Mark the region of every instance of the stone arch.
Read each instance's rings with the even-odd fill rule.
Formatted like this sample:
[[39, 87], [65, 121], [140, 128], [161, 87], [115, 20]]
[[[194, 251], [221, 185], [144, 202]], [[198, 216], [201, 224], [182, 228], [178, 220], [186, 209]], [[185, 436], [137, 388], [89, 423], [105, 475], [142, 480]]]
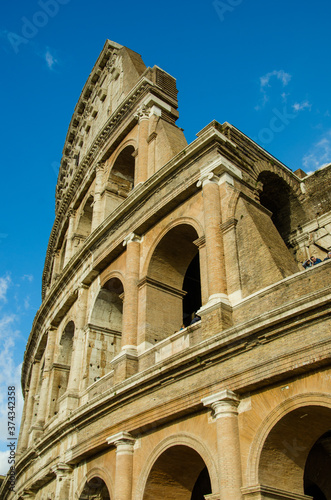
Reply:
[[75, 500], [85, 500], [97, 498], [100, 500], [110, 500], [114, 498], [114, 489], [112, 481], [110, 475], [107, 471], [102, 468], [98, 467], [93, 467], [86, 475], [80, 483], [78, 490], [75, 494]]
[[111, 370], [111, 360], [119, 353], [121, 344], [123, 311], [123, 298], [124, 290], [122, 280], [118, 277], [119, 273], [112, 273], [102, 284], [96, 297], [92, 308], [90, 314], [86, 337], [86, 370], [84, 376], [87, 386], [92, 384]]
[[54, 372], [53, 381], [51, 385], [49, 397], [48, 414], [48, 418], [50, 418], [57, 414], [59, 406], [59, 400], [66, 391], [68, 386], [70, 372], [74, 338], [75, 330], [75, 323], [71, 318], [67, 318], [65, 325], [60, 333], [60, 339], [58, 340], [56, 364], [53, 369]]
[[[209, 476], [211, 487], [211, 491], [205, 493], [217, 492], [219, 488], [217, 470], [216, 465], [207, 445], [191, 434], [182, 432], [168, 437], [162, 440], [149, 455], [143, 467], [143, 471], [137, 483], [135, 500], [158, 500], [162, 498], [174, 498], [191, 500], [191, 495], [195, 484], [201, 472], [206, 468]], [[174, 482], [176, 482], [176, 465], [180, 465], [184, 461], [183, 471], [191, 477], [186, 477], [186, 483], [183, 489], [177, 483], [177, 490], [171, 492], [170, 496], [157, 496], [157, 492], [153, 490], [146, 494], [146, 488], [149, 488], [148, 482], [154, 476], [158, 476], [170, 483], [171, 475], [174, 474]], [[173, 462], [167, 471], [167, 462], [172, 461], [173, 458]], [[185, 463], [186, 458], [189, 463]]]
[[253, 169], [253, 176], [255, 179], [257, 181], [260, 174], [267, 171], [273, 173], [282, 178], [293, 192], [296, 197], [302, 202], [304, 198], [303, 194], [300, 187], [301, 181], [297, 180], [290, 171], [285, 170], [274, 163], [261, 160], [255, 163]]
[[116, 155], [112, 163], [109, 173], [109, 181], [115, 183], [120, 193], [123, 192], [123, 196], [133, 189], [135, 182], [135, 157], [134, 159], [135, 148], [132, 143], [126, 143], [118, 150]]
[[84, 200], [81, 206], [82, 207], [78, 215], [77, 228], [74, 237], [77, 241], [76, 244], [85, 239], [91, 234], [92, 228], [93, 208], [93, 204], [94, 200], [93, 195], [90, 193], [86, 195]]
[[[146, 278], [140, 283], [141, 293], [145, 294], [146, 306], [146, 338], [148, 342], [154, 343], [167, 337], [180, 329], [182, 325], [186, 326], [190, 323], [195, 311], [201, 307], [201, 291], [199, 250], [195, 242], [199, 236], [194, 226], [182, 221], [169, 226], [160, 235], [149, 256]], [[188, 279], [198, 282], [195, 287], [188, 286]]]
[[177, 226], [184, 224], [192, 226], [195, 230], [197, 234], [197, 238], [203, 237], [204, 233], [203, 229], [199, 221], [191, 217], [180, 217], [173, 221], [164, 228], [162, 229], [154, 240], [149, 250], [143, 266], [142, 273], [144, 275], [148, 274], [148, 270], [152, 256], [157, 246], [163, 238], [169, 231]]
[[305, 468], [310, 451], [316, 442], [327, 432], [331, 430], [331, 397], [324, 394], [314, 393], [309, 393], [296, 396], [279, 404], [263, 421], [258, 429], [250, 450], [247, 463], [247, 482], [249, 487], [258, 484], [274, 488], [279, 488], [281, 484], [283, 490], [299, 494], [304, 494], [304, 476]]

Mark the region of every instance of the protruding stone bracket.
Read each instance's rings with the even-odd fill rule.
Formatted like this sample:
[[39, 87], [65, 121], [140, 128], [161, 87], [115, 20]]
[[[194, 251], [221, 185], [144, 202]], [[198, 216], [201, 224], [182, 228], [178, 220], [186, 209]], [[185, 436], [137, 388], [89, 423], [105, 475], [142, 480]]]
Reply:
[[228, 417], [232, 415], [238, 415], [238, 408], [240, 401], [238, 397], [233, 391], [225, 389], [226, 390], [220, 391], [220, 392], [202, 399], [203, 406], [211, 407], [214, 413], [214, 416], [216, 419], [224, 417]]

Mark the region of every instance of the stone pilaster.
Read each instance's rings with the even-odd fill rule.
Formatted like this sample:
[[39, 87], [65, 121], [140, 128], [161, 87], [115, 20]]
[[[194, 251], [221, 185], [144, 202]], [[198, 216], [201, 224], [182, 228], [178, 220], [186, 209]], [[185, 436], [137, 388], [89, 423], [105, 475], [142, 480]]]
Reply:
[[148, 157], [148, 144], [147, 140], [149, 135], [149, 116], [150, 110], [145, 106], [141, 106], [137, 111], [135, 115], [136, 119], [138, 119], [138, 150], [137, 161], [135, 171], [135, 180], [134, 185], [147, 181]]
[[228, 390], [224, 390], [216, 394], [202, 399], [202, 403], [206, 406], [211, 407], [214, 412], [217, 428], [217, 440], [220, 488], [220, 500], [224, 500], [228, 499], [235, 500], [242, 500], [241, 492], [242, 480], [240, 446], [238, 420], [238, 411], [239, 399], [234, 392]]
[[72, 467], [64, 463], [59, 463], [52, 467], [52, 471], [56, 476], [56, 481], [55, 496], [56, 500], [67, 500], [72, 497], [70, 495], [70, 491], [72, 472]]
[[103, 211], [101, 194], [103, 189], [104, 171], [104, 166], [102, 163], [98, 163], [96, 167], [95, 189], [94, 196], [93, 214], [92, 221], [92, 232], [99, 226], [103, 219]]
[[66, 246], [64, 262], [64, 267], [71, 258], [73, 253], [73, 247], [74, 227], [75, 223], [76, 211], [74, 210], [69, 210], [68, 214], [69, 216], [68, 229], [66, 242]]
[[127, 432], [121, 432], [108, 438], [106, 443], [116, 446], [116, 462], [115, 485], [115, 495], [114, 500], [131, 500], [132, 492], [133, 455], [135, 439]]

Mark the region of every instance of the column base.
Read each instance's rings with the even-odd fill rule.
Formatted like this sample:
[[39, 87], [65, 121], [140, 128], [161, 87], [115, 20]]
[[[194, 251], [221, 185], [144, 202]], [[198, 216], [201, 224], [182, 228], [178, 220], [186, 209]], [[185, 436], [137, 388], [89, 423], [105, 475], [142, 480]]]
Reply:
[[134, 346], [131, 347], [127, 346], [112, 360], [111, 365], [114, 371], [114, 385], [121, 382], [135, 374], [138, 370], [138, 355], [137, 348]]
[[223, 294], [216, 294], [209, 297], [208, 303], [201, 307], [197, 313], [201, 317], [202, 335], [203, 338], [207, 338], [213, 336], [223, 330], [232, 326], [233, 325], [232, 312], [232, 308], [227, 296]]

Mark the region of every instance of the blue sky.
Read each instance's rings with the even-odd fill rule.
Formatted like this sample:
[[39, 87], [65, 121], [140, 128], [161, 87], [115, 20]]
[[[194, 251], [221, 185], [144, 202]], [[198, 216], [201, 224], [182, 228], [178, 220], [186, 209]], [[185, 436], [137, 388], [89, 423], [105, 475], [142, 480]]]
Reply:
[[41, 303], [41, 277], [48, 240], [54, 217], [55, 188], [59, 163], [67, 130], [74, 108], [84, 84], [107, 38], [126, 46], [141, 54], [147, 66], [159, 66], [177, 78], [180, 118], [177, 123], [183, 128], [188, 142], [194, 141], [196, 133], [213, 120], [230, 122], [293, 170], [300, 168], [310, 173], [331, 161], [331, 67], [329, 63], [331, 3], [327, 0], [320, 0], [316, 5], [306, 0], [270, 0], [166, 1], [122, 2], [95, 0], [91, 2], [75, 0], [15, 0], [0, 5], [1, 111], [1, 164], [3, 205], [0, 230], [0, 473], [6, 473], [7, 402], [6, 387], [15, 383], [19, 394], [19, 373], [25, 346], [35, 314]]

